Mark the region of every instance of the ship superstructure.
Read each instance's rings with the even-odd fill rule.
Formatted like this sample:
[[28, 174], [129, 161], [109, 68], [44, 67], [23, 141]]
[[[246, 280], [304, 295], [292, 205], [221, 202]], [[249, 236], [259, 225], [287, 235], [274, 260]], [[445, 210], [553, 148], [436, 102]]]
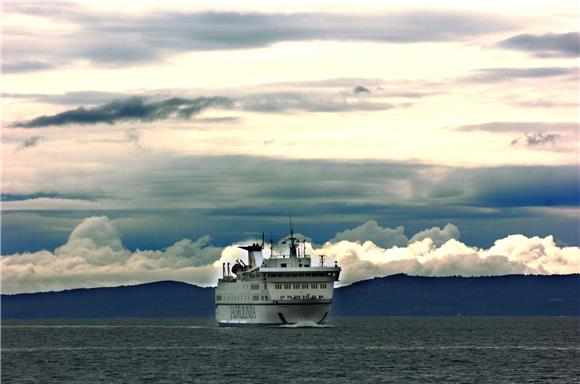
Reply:
[[302, 322], [314, 322], [320, 324], [327, 321], [332, 301], [334, 282], [338, 280], [341, 270], [335, 261], [334, 266], [325, 266], [323, 255], [318, 266], [312, 266], [311, 257], [306, 254], [306, 244], [296, 238], [291, 226], [289, 237], [284, 240], [288, 247], [288, 253], [275, 255], [271, 245], [270, 250], [270, 258], [265, 258], [263, 254], [264, 242], [241, 246], [248, 254], [248, 261], [238, 260], [230, 268], [230, 263], [223, 263], [223, 276], [219, 280], [215, 291], [216, 319], [220, 325], [268, 325], [291, 324]]

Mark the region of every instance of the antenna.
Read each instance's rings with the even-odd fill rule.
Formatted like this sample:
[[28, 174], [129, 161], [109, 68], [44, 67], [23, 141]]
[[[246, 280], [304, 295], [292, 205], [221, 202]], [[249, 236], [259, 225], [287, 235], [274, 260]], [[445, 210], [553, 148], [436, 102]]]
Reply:
[[272, 233], [270, 233], [270, 249], [271, 253], [270, 258], [273, 258], [273, 242]]
[[264, 242], [265, 244], [264, 237], [264, 232], [262, 232], [262, 239], [261, 248], [264, 249]]
[[294, 237], [293, 227], [292, 224], [292, 220], [291, 211], [289, 212], [290, 230], [290, 237], [289, 235], [288, 239], [290, 242], [290, 252], [289, 257], [293, 258], [297, 257], [296, 240], [298, 239]]

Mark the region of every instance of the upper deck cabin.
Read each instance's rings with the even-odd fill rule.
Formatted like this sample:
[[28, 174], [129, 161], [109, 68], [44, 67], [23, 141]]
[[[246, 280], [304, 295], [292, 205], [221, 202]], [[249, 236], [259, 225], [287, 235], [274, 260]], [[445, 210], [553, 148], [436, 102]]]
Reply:
[[231, 269], [231, 271], [236, 277], [230, 275], [229, 263], [226, 271], [226, 264], [224, 264], [224, 270], [223, 277], [220, 281], [231, 281], [260, 278], [267, 278], [270, 280], [274, 280], [294, 278], [309, 278], [309, 280], [318, 281], [338, 280], [341, 269], [335, 261], [334, 266], [324, 267], [324, 257], [321, 256], [320, 266], [312, 267], [311, 257], [305, 253], [305, 245], [302, 250], [298, 249], [298, 240], [294, 235], [291, 228], [290, 236], [284, 241], [289, 243], [289, 250], [288, 254], [281, 254], [275, 255], [271, 247], [271, 258], [264, 258], [262, 252], [264, 246], [256, 243], [245, 246], [238, 246], [248, 252], [248, 265], [239, 259]]

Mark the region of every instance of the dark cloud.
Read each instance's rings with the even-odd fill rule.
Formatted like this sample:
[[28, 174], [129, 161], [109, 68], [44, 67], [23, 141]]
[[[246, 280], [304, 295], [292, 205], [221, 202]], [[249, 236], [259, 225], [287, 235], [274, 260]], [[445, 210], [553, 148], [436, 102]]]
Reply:
[[14, 123], [13, 127], [31, 128], [75, 124], [95, 124], [100, 123], [113, 124], [124, 121], [153, 121], [173, 117], [186, 119], [210, 107], [226, 107], [231, 105], [231, 100], [224, 97], [199, 97], [191, 99], [179, 98], [172, 98], [160, 101], [147, 101], [143, 98], [133, 97], [128, 99], [113, 101], [95, 108], [87, 108], [81, 107], [53, 115], [38, 117], [28, 121]]
[[580, 34], [577, 32], [571, 32], [567, 33], [550, 33], [541, 35], [529, 34], [520, 34], [501, 41], [497, 44], [503, 48], [524, 51], [536, 57], [548, 58], [553, 57], [577, 57], [580, 53]]
[[20, 146], [16, 149], [19, 150], [23, 150], [38, 145], [39, 142], [45, 138], [42, 136], [32, 136], [27, 138], [20, 144]]
[[125, 129], [124, 136], [127, 142], [132, 143], [133, 143], [139, 146], [139, 141], [141, 137], [142, 133], [141, 131], [135, 128], [130, 128], [126, 130]]
[[512, 140], [511, 145], [520, 145], [522, 144], [528, 147], [542, 146], [548, 144], [555, 144], [557, 140], [561, 137], [561, 135], [548, 133], [544, 134], [540, 132], [536, 133], [529, 134], [527, 133], [522, 136], [516, 138]]
[[[127, 65], [133, 63], [157, 61], [173, 54], [191, 51], [233, 50], [265, 47], [280, 42], [322, 40], [329, 41], [361, 41], [391, 43], [404, 43], [461, 41], [484, 34], [509, 30], [513, 28], [513, 24], [495, 15], [465, 12], [422, 11], [392, 12], [380, 15], [309, 13], [281, 14], [221, 12], [170, 13], [158, 13], [142, 16], [122, 16], [83, 12], [77, 8], [56, 10], [51, 13], [51, 9], [22, 8], [16, 11], [35, 13], [64, 20], [78, 25], [80, 29], [70, 34], [47, 34], [39, 36], [29, 32], [27, 37], [19, 31], [5, 30], [5, 56], [20, 58], [44, 56], [44, 61], [50, 63], [71, 61], [80, 58], [104, 65]], [[44, 48], [34, 44], [40, 37], [49, 42]], [[51, 47], [60, 47], [56, 51]]]
[[453, 186], [463, 192], [450, 198], [444, 198], [439, 200], [473, 207], [510, 209], [518, 207], [576, 207], [580, 205], [580, 168], [576, 166], [520, 166], [518, 167], [500, 167], [473, 169], [474, 170], [460, 169], [451, 172], [434, 185], [432, 190], [437, 191], [437, 188]]
[[[183, 238], [199, 237], [210, 232], [218, 245], [243, 240], [243, 232], [249, 231], [285, 234], [288, 226], [288, 210], [292, 210], [297, 229], [319, 242], [333, 237], [335, 233], [374, 219], [384, 227], [394, 228], [404, 224], [409, 234], [434, 226], [442, 227], [450, 221], [461, 228], [462, 238], [471, 244], [482, 245], [513, 232], [528, 234], [553, 234], [564, 242], [578, 243], [578, 217], [580, 174], [579, 166], [516, 166], [473, 168], [448, 167], [405, 162], [362, 161], [298, 160], [243, 156], [193, 156], [163, 155], [142, 151], [116, 167], [75, 172], [61, 183], [59, 171], [48, 168], [36, 177], [32, 185], [19, 182], [20, 188], [27, 187], [26, 193], [10, 190], [11, 180], [5, 179], [2, 229], [3, 245], [13, 253], [32, 246], [42, 248], [44, 239], [53, 245], [52, 236], [65, 237], [62, 231], [52, 234], [51, 220], [39, 221], [42, 215], [64, 219], [106, 214], [118, 223], [129, 247], [149, 247], [158, 249]], [[72, 211], [51, 209], [51, 199], [89, 200], [92, 214], [87, 208]], [[33, 199], [44, 198], [43, 212], [32, 211]], [[39, 223], [50, 230], [35, 240], [26, 240], [42, 229]], [[70, 190], [70, 181], [76, 181], [73, 185], [83, 185], [84, 190]], [[43, 190], [36, 190], [31, 185], [45, 186]], [[107, 208], [110, 201], [115, 208]]]
[[508, 81], [520, 79], [560, 78], [575, 79], [578, 77], [578, 69], [575, 67], [537, 67], [533, 68], [485, 68], [476, 70], [473, 75], [461, 79], [465, 82], [477, 82], [488, 83]]
[[[211, 107], [224, 109], [271, 113], [293, 112], [298, 111], [317, 112], [379, 111], [407, 105], [395, 105], [384, 102], [379, 98], [361, 100], [352, 96], [339, 93], [311, 92], [271, 92], [251, 94], [239, 97], [235, 99], [223, 96], [200, 97], [192, 98], [175, 97], [158, 101], [153, 101], [144, 97], [133, 97], [112, 101], [96, 107], [81, 107], [52, 115], [41, 116], [28, 121], [19, 121], [12, 124], [15, 128], [32, 128], [78, 124], [82, 125], [103, 123], [110, 124], [126, 121], [135, 121], [148, 122], [171, 118], [190, 119], [195, 115]], [[239, 117], [233, 116], [201, 118], [192, 120], [202, 123], [234, 123], [239, 121]], [[66, 100], [74, 96], [67, 95]], [[51, 96], [45, 96], [50, 100]]]
[[[400, 206], [415, 204], [423, 206], [426, 214], [437, 206], [453, 206], [501, 208], [548, 206], [572, 207], [580, 204], [577, 187], [580, 183], [579, 168], [574, 166], [534, 167], [521, 166], [476, 168], [471, 169], [399, 162], [370, 161], [291, 160], [245, 156], [199, 156], [157, 155], [143, 152], [115, 170], [107, 169], [97, 172], [90, 170], [74, 175], [85, 182], [85, 194], [107, 185], [107, 198], [120, 200], [126, 208], [147, 208], [153, 206], [167, 209], [200, 206], [218, 210], [230, 207], [239, 213], [242, 207], [248, 207], [248, 211], [257, 216], [262, 212], [287, 215], [288, 207], [299, 213], [301, 207], [310, 210], [317, 205], [316, 212], [332, 212], [334, 204], [350, 215], [357, 213], [380, 212], [379, 206], [395, 205]], [[58, 172], [48, 170], [33, 184], [44, 185], [57, 178]], [[67, 194], [68, 183], [59, 188], [51, 188], [52, 193]], [[492, 202], [501, 200], [510, 202], [509, 206]], [[344, 205], [351, 205], [353, 211], [345, 210]], [[125, 171], [128, 167], [132, 170], [130, 178]], [[502, 199], [487, 197], [499, 195], [506, 197]]]
[[38, 61], [16, 61], [12, 62], [3, 60], [1, 67], [1, 71], [6, 74], [17, 73], [23, 73], [35, 71], [39, 71], [53, 69], [56, 67], [55, 65], [50, 63]]
[[561, 122], [557, 123], [541, 122], [492, 122], [488, 123], [461, 126], [453, 129], [455, 130], [467, 132], [480, 131], [499, 133], [523, 133], [543, 131], [572, 132], [577, 132], [580, 127], [576, 122]]
[[8, 202], [11, 201], [23, 201], [39, 199], [48, 199], [71, 200], [96, 201], [100, 199], [107, 197], [103, 192], [95, 190], [96, 191], [78, 192], [73, 193], [49, 192], [41, 192], [25, 194], [13, 193], [8, 193], [0, 195], [0, 200]]
[[371, 92], [368, 88], [358, 85], [360, 86], [356, 86], [353, 90], [353, 93], [357, 94], [362, 93], [371, 93]]

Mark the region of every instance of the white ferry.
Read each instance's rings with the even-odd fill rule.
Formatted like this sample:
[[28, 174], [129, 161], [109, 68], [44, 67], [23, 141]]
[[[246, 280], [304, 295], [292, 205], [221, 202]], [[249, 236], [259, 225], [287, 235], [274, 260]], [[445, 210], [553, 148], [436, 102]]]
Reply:
[[223, 276], [219, 279], [215, 293], [216, 319], [220, 325], [226, 326], [295, 324], [301, 322], [325, 323], [329, 316], [332, 301], [334, 282], [338, 280], [341, 270], [335, 261], [334, 266], [324, 266], [324, 256], [321, 256], [320, 266], [312, 266], [311, 257], [306, 254], [306, 247], [303, 241], [302, 248], [291, 227], [290, 235], [285, 241], [289, 246], [289, 253], [275, 255], [271, 246], [270, 258], [263, 257], [264, 242], [238, 247], [248, 252], [248, 263], [238, 259], [230, 269], [230, 263], [223, 263]]

